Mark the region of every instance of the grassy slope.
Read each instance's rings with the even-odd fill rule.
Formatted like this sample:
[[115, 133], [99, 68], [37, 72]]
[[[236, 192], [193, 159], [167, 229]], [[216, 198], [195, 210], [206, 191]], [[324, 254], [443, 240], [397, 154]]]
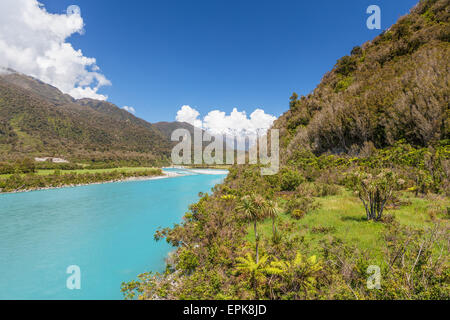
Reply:
[[[289, 236], [297, 235], [304, 236], [305, 241], [313, 248], [318, 248], [320, 240], [327, 236], [328, 234], [341, 239], [348, 244], [354, 245], [363, 251], [368, 251], [373, 258], [373, 262], [377, 262], [381, 255], [380, 248], [384, 247], [382, 235], [382, 231], [386, 228], [385, 224], [373, 222], [368, 222], [365, 218], [365, 212], [362, 203], [350, 191], [344, 191], [339, 195], [320, 198], [315, 199], [321, 206], [310, 213], [300, 220], [295, 220], [285, 213], [280, 215], [278, 224], [284, 222], [293, 222], [297, 231]], [[399, 223], [405, 225], [419, 227], [431, 226], [433, 223], [428, 213], [433, 207], [438, 206], [443, 210], [450, 205], [450, 199], [437, 199], [415, 198], [409, 193], [404, 193], [401, 200], [408, 200], [409, 204], [404, 205], [397, 209], [388, 209], [384, 213], [393, 214]], [[257, 227], [263, 238], [269, 239], [272, 235], [272, 222], [269, 218]], [[247, 240], [254, 242], [254, 235], [253, 228], [249, 226]], [[319, 227], [329, 228], [329, 231], [321, 232], [316, 232]]]

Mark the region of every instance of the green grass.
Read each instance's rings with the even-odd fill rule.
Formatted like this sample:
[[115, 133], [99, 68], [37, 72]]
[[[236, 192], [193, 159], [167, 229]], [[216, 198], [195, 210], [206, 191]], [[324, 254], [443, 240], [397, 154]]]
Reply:
[[[98, 169], [87, 169], [65, 170], [60, 170], [61, 174], [66, 174], [75, 173], [79, 174], [88, 173], [105, 173], [114, 171], [137, 172], [154, 169], [156, 168], [150, 167], [122, 167], [118, 168]], [[50, 175], [54, 173], [56, 169], [46, 169], [44, 170], [37, 170], [35, 174], [40, 175]], [[0, 178], [7, 178], [12, 175], [10, 174], [2, 174], [4, 175], [0, 175]]]
[[[387, 225], [380, 222], [374, 222], [366, 220], [364, 207], [358, 198], [348, 191], [343, 191], [341, 195], [316, 198], [316, 200], [320, 205], [320, 207], [307, 214], [304, 218], [297, 220], [290, 217], [290, 215], [283, 213], [279, 216], [278, 224], [288, 221], [294, 222], [295, 228], [294, 234], [303, 236], [305, 241], [312, 250], [319, 249], [319, 241], [325, 237], [331, 236], [342, 239], [347, 244], [354, 245], [363, 251], [367, 251], [370, 256], [376, 261], [381, 257], [381, 251], [384, 245], [383, 232]], [[415, 198], [406, 192], [401, 199], [410, 201], [410, 204], [406, 204], [397, 209], [389, 209], [385, 210], [384, 214], [393, 214], [400, 224], [416, 227], [432, 226], [433, 222], [428, 212], [431, 210], [432, 206], [437, 206], [443, 210], [450, 205], [449, 199], [442, 199], [430, 200], [422, 198]], [[263, 238], [268, 239], [272, 236], [272, 220], [268, 219], [258, 225], [259, 232]], [[254, 242], [255, 237], [252, 226], [249, 226], [247, 238], [250, 242]], [[330, 228], [330, 230], [321, 233], [316, 230], [321, 227]]]

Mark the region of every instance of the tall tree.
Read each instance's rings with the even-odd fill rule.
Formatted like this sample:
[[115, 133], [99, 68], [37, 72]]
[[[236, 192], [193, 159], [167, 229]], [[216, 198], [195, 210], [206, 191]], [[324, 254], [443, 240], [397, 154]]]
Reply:
[[262, 196], [253, 194], [249, 195], [243, 197], [237, 207], [237, 210], [242, 213], [243, 213], [245, 218], [248, 222], [253, 223], [255, 236], [255, 245], [256, 263], [260, 262], [259, 261], [259, 253], [258, 249], [259, 245], [259, 236], [257, 228], [257, 222], [262, 220], [265, 218], [266, 210], [265, 212], [266, 205], [266, 201]]

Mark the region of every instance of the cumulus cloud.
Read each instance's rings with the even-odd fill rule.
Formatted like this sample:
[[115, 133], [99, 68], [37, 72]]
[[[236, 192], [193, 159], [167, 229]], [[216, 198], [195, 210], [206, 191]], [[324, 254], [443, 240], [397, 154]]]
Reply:
[[136, 111], [133, 107], [125, 106], [121, 109], [123, 109], [130, 113], [134, 115], [136, 112]]
[[201, 114], [196, 110], [187, 105], [185, 105], [181, 107], [181, 108], [177, 113], [176, 117], [176, 121], [181, 122], [185, 122], [190, 124], [198, 128], [202, 128], [202, 121], [198, 118]]
[[0, 66], [14, 70], [37, 78], [58, 88], [63, 92], [69, 94], [75, 98], [90, 98], [102, 100], [107, 100], [106, 96], [98, 93], [100, 87], [112, 84], [104, 75], [100, 73], [95, 58], [85, 57], [81, 50], [75, 50], [67, 40], [72, 35], [76, 33], [83, 34], [84, 23], [79, 10], [72, 8], [65, 14], [52, 14], [47, 12], [43, 6], [36, 0], [0, 0]]
[[267, 114], [263, 109], [257, 109], [251, 113], [249, 117], [247, 115], [245, 111], [238, 111], [236, 107], [228, 116], [224, 111], [216, 110], [210, 111], [201, 121], [200, 117], [200, 113], [195, 109], [185, 105], [177, 113], [176, 120], [182, 122], [187, 122], [214, 135], [218, 134], [232, 136], [239, 138], [243, 138], [247, 136], [262, 135], [266, 133], [276, 119], [273, 115]]
[[245, 111], [240, 112], [235, 107], [232, 112], [228, 115], [225, 112], [217, 110], [213, 110], [206, 115], [203, 120], [203, 128], [207, 131], [213, 134], [224, 134], [237, 136], [241, 135], [264, 134], [271, 126], [276, 119], [276, 117], [266, 113], [261, 109], [257, 109], [248, 117]]

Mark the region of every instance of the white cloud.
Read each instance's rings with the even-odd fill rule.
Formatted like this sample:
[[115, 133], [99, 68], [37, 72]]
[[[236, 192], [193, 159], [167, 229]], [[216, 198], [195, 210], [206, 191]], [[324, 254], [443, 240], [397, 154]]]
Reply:
[[217, 134], [233, 136], [240, 138], [253, 135], [266, 133], [276, 119], [273, 115], [267, 114], [261, 109], [257, 109], [248, 117], [245, 111], [238, 111], [235, 107], [229, 115], [222, 111], [218, 110], [210, 111], [201, 121], [200, 114], [197, 110], [185, 105], [177, 112], [176, 121], [187, 122], [212, 134]]
[[181, 122], [185, 122], [199, 128], [202, 128], [202, 121], [198, 118], [201, 114], [196, 110], [187, 105], [185, 105], [181, 107], [181, 108], [177, 113], [176, 117], [176, 121]]
[[13, 69], [17, 71], [37, 78], [58, 88], [63, 92], [71, 95], [75, 98], [90, 98], [102, 100], [106, 100], [107, 96], [97, 93], [100, 87], [112, 84], [99, 70], [95, 58], [85, 57], [81, 50], [76, 50], [65, 40], [73, 34], [77, 33], [83, 34], [84, 22], [78, 10], [68, 10], [69, 14], [49, 14], [37, 0], [0, 0], [0, 66]]
[[133, 107], [125, 106], [121, 109], [123, 109], [130, 113], [134, 115], [136, 112], [136, 111]]

